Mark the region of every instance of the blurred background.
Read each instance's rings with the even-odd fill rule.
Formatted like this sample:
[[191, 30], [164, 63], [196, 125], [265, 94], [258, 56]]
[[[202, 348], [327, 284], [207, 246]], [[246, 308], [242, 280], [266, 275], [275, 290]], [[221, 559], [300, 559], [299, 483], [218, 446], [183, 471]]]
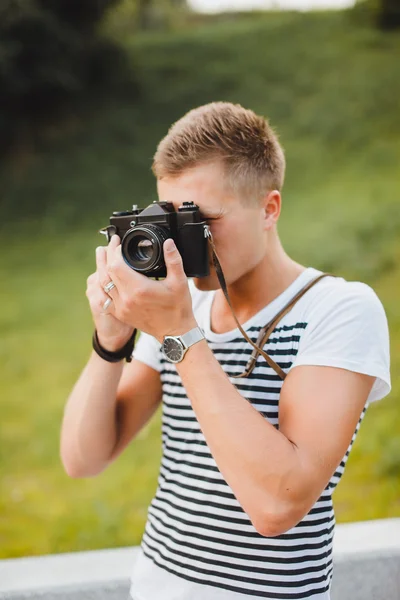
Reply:
[[0, 9], [0, 374], [0, 558], [5, 558], [139, 544], [149, 503], [155, 490], [161, 450], [159, 413], [112, 466], [94, 479], [71, 479], [64, 473], [59, 456], [59, 433], [65, 401], [91, 352], [92, 321], [85, 293], [87, 276], [95, 270], [95, 247], [106, 242], [97, 230], [107, 224], [111, 211], [146, 205], [157, 197], [150, 167], [157, 143], [175, 120], [192, 108], [214, 100], [235, 101], [267, 117], [279, 135], [287, 156], [287, 171], [279, 230], [284, 246], [295, 260], [350, 279], [365, 281], [375, 289], [386, 309], [391, 335], [392, 395], [369, 408], [334, 499], [338, 522], [400, 516], [400, 0], [278, 0], [269, 2], [245, 0], [3, 0]]

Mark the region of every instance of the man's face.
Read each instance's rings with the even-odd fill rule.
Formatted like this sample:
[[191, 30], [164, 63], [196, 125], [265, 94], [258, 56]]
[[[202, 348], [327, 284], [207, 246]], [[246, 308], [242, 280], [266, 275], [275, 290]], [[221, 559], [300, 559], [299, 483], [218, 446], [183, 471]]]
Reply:
[[[223, 174], [222, 166], [218, 163], [211, 163], [193, 168], [176, 177], [166, 177], [157, 181], [159, 201], [171, 202], [176, 210], [184, 201], [196, 203], [210, 228], [227, 284], [231, 285], [240, 279], [255, 267], [264, 257], [266, 249], [265, 214], [264, 206], [250, 198], [247, 206], [241, 202], [228, 190]], [[194, 282], [197, 288], [204, 291], [216, 289], [220, 287], [216, 273], [212, 263], [212, 254], [210, 248], [210, 275], [203, 278], [194, 278]]]

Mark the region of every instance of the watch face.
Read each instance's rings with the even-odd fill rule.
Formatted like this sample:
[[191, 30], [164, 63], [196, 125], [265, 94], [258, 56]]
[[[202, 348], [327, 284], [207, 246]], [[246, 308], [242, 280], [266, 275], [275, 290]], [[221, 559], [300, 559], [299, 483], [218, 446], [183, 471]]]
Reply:
[[163, 352], [166, 357], [170, 362], [177, 363], [181, 361], [183, 357], [184, 353], [184, 349], [180, 341], [175, 339], [171, 337], [166, 337], [163, 343]]

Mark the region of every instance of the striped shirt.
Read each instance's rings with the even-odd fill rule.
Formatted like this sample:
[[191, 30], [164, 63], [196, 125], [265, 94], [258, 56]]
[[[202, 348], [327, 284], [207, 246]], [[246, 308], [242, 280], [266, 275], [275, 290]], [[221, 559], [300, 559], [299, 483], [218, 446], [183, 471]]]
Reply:
[[[159, 342], [143, 333], [133, 356], [159, 371], [163, 389], [162, 432], [162, 457], [156, 493], [150, 505], [140, 553], [132, 572], [131, 595], [135, 600], [230, 600], [249, 598], [292, 600], [328, 600], [332, 576], [332, 548], [335, 522], [332, 493], [341, 477], [352, 446], [368, 404], [385, 396], [390, 390], [388, 327], [384, 308], [372, 288], [360, 282], [349, 282], [341, 278], [326, 277], [310, 289], [277, 325], [264, 348], [286, 373], [295, 366], [313, 364], [340, 367], [375, 376], [376, 380], [347, 451], [328, 484], [308, 514], [294, 527], [282, 535], [268, 538], [258, 533], [222, 475], [209, 449], [175, 366], [162, 357]], [[238, 329], [218, 335], [210, 329], [210, 311], [215, 292], [200, 292], [191, 284], [194, 314], [216, 359], [228, 376], [243, 372], [252, 350]], [[274, 427], [278, 428], [279, 397], [283, 381], [260, 356], [250, 377], [230, 380], [246, 401], [251, 403]], [[307, 283], [321, 272], [309, 267], [281, 294], [242, 326], [255, 343], [261, 328]]]

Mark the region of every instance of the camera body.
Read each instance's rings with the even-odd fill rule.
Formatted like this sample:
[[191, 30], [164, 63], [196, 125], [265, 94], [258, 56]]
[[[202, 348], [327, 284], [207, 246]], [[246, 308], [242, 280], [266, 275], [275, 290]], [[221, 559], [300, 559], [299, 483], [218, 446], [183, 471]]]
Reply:
[[120, 237], [122, 255], [126, 263], [133, 269], [149, 277], [161, 278], [167, 275], [163, 252], [163, 242], [169, 238], [173, 239], [182, 257], [184, 270], [187, 277], [204, 277], [209, 275], [209, 260], [207, 232], [208, 228], [206, 223], [202, 217], [198, 206], [190, 202], [184, 202], [176, 212], [172, 203], [155, 201], [144, 209], [140, 211], [135, 204], [131, 211], [114, 212], [110, 218], [110, 225], [100, 231], [110, 240], [115, 233]]

